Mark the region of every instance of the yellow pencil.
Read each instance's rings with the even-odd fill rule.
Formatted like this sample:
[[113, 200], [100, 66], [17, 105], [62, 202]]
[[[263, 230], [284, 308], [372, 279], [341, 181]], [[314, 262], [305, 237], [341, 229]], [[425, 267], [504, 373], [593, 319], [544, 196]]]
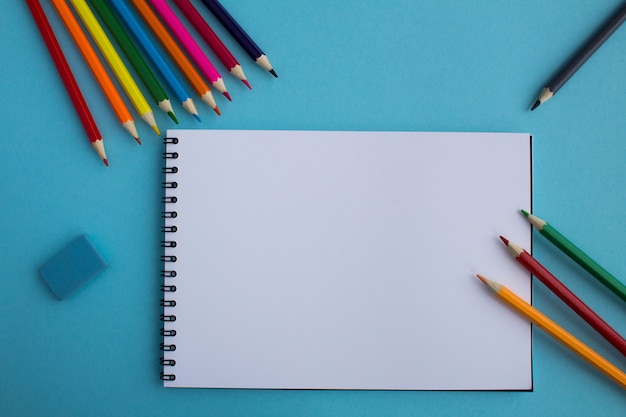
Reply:
[[579, 355], [622, 387], [626, 389], [626, 374], [557, 324], [518, 296], [507, 288], [495, 282], [490, 280], [479, 274], [477, 277], [491, 289], [496, 295], [538, 327], [542, 329], [567, 347], [571, 350]]
[[144, 121], [150, 125], [155, 132], [160, 135], [152, 110], [146, 100], [136, 83], [118, 54], [91, 10], [84, 0], [70, 0], [76, 11], [100, 50], [136, 109]]

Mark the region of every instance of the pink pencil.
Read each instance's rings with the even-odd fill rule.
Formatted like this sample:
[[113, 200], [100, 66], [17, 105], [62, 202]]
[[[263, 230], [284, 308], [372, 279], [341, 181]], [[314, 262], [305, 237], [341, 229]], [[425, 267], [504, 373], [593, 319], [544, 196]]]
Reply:
[[182, 45], [202, 72], [208, 79], [212, 85], [219, 91], [229, 100], [231, 99], [224, 82], [221, 76], [178, 18], [165, 0], [149, 0], [154, 8]]

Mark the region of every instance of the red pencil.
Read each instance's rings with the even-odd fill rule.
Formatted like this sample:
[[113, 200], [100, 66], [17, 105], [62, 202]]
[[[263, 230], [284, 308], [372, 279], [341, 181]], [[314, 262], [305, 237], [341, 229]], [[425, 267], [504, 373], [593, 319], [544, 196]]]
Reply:
[[42, 8], [38, 0], [26, 0], [28, 6], [36, 23], [69, 95], [89, 139], [94, 148], [107, 167], [108, 163], [101, 135], [68, 64]]
[[205, 20], [189, 0], [174, 0], [174, 2], [211, 49], [216, 55], [230, 73], [240, 80], [250, 89], [251, 87], [246, 77], [240, 64]]
[[510, 242], [505, 238], [500, 236], [501, 239], [518, 262], [545, 285], [566, 304], [611, 344], [624, 355], [626, 355], [626, 340], [600, 317], [542, 265], [520, 246]]

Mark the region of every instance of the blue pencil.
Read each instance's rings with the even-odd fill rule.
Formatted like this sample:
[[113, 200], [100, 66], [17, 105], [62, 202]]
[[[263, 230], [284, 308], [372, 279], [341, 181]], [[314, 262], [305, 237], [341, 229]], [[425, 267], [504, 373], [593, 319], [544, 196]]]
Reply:
[[179, 79], [172, 70], [143, 28], [141, 26], [138, 20], [133, 14], [124, 0], [109, 0], [132, 33], [144, 50], [152, 62], [169, 85], [177, 97], [182, 103], [182, 107], [191, 114], [199, 121], [201, 121], [193, 101], [186, 89]]
[[260, 48], [250, 37], [230, 14], [222, 5], [218, 0], [201, 0], [216, 18], [228, 31], [236, 40], [253, 60], [259, 65], [271, 73], [275, 78], [277, 76], [264, 52]]

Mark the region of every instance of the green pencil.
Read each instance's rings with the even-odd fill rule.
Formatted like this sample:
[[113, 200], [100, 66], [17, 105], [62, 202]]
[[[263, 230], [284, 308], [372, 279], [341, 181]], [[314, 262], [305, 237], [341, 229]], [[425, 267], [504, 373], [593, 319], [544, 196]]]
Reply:
[[105, 0], [90, 0], [97, 12], [120, 46], [141, 79], [160, 108], [166, 113], [178, 124], [178, 121], [175, 115], [169, 98], [154, 74], [123, 27], [119, 20]]
[[626, 302], [626, 286], [591, 258], [559, 232], [545, 221], [531, 214], [524, 210], [520, 211], [536, 229], [553, 244], [577, 263], [593, 276]]

